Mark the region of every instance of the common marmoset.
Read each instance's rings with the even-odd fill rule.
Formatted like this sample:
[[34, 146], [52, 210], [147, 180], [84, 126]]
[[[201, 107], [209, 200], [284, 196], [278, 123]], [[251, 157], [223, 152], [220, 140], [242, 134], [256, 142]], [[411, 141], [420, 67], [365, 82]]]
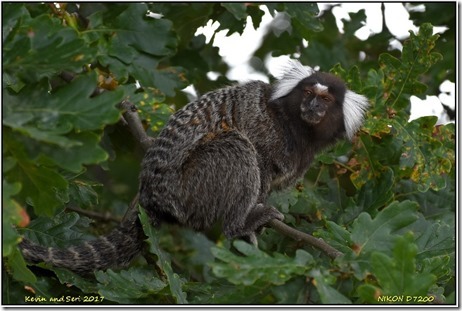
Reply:
[[[218, 219], [222, 221], [224, 234], [228, 239], [241, 238], [256, 244], [256, 233], [271, 219], [284, 219], [280, 212], [266, 203], [270, 191], [282, 189], [294, 184], [307, 170], [316, 153], [344, 137], [351, 139], [361, 125], [368, 105], [366, 98], [347, 89], [344, 82], [331, 74], [316, 71], [293, 60], [281, 79], [272, 85], [256, 81], [212, 91], [204, 95], [173, 114], [144, 157], [140, 175], [139, 201], [155, 227], [165, 222], [176, 223], [198, 230], [210, 228]], [[39, 246], [25, 239], [20, 245], [25, 259], [31, 262], [46, 262], [84, 274], [96, 270], [125, 265], [140, 251], [144, 237], [137, 213], [133, 212], [120, 226], [107, 235], [64, 250]]]

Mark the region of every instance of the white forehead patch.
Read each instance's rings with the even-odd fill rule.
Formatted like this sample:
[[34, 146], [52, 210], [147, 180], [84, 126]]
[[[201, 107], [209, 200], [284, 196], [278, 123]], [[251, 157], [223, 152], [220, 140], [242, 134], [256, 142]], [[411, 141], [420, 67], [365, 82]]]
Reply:
[[317, 92], [323, 92], [328, 91], [328, 87], [319, 83], [317, 83], [313, 86], [315, 87]]
[[366, 97], [349, 90], [346, 90], [345, 97], [343, 105], [343, 110], [346, 133], [347, 138], [351, 140], [355, 134], [359, 129], [362, 125], [365, 113], [369, 105], [368, 101]]
[[274, 87], [272, 95], [270, 100], [278, 99], [286, 95], [291, 92], [300, 81], [312, 75], [315, 71], [311, 67], [307, 66], [303, 66], [299, 61], [295, 60], [290, 60], [284, 71], [284, 73], [281, 78], [279, 78]]

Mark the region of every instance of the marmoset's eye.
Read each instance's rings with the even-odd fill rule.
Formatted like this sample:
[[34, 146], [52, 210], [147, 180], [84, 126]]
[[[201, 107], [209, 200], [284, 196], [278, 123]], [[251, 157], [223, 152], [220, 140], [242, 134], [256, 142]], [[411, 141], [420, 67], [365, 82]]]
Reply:
[[309, 89], [305, 89], [304, 94], [305, 92], [305, 96], [309, 96], [313, 94], [312, 90]]
[[330, 96], [325, 95], [321, 97], [324, 101], [329, 102], [333, 101], [332, 100]]

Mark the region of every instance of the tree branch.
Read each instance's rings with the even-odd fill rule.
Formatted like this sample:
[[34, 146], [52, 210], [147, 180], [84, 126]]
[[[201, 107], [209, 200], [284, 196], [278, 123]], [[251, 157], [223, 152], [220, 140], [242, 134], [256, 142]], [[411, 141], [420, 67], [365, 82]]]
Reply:
[[295, 229], [276, 219], [271, 220], [267, 223], [271, 228], [284, 235], [292, 238], [297, 241], [304, 242], [317, 248], [323, 252], [328, 256], [333, 259], [339, 256], [343, 255], [343, 253], [329, 245], [321, 239], [316, 238], [308, 234]]
[[123, 116], [131, 132], [134, 137], [140, 144], [144, 151], [148, 151], [147, 150], [154, 140], [154, 138], [148, 136], [142, 124], [140, 117], [139, 118], [137, 107], [132, 103], [126, 100], [125, 100], [118, 104], [118, 108], [123, 111]]
[[[278, 220], [274, 219], [267, 224], [272, 228], [282, 234], [292, 238], [298, 241], [304, 242], [317, 248], [324, 252], [328, 256], [333, 259], [343, 254], [339, 251], [329, 245], [322, 240], [305, 233], [292, 228]], [[123, 111], [123, 116], [130, 130], [134, 137], [140, 144], [144, 151], [147, 150], [154, 140], [154, 138], [148, 136], [145, 131], [142, 125], [141, 120], [139, 117], [136, 106], [132, 103], [128, 101], [123, 101], [117, 106]], [[135, 206], [138, 198], [138, 194], [133, 200], [129, 209], [129, 212]]]

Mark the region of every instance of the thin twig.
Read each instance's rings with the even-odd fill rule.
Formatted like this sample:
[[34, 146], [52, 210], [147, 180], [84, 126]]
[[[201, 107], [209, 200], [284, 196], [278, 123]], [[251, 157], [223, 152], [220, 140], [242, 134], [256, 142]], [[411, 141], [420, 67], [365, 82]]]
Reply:
[[88, 216], [95, 219], [100, 219], [106, 221], [112, 221], [118, 223], [120, 223], [121, 219], [122, 218], [111, 215], [109, 212], [104, 213], [100, 213], [92, 211], [86, 210], [76, 207], [71, 206], [67, 206], [66, 209], [69, 210], [76, 212], [82, 215]]
[[292, 238], [298, 241], [302, 241], [315, 247], [324, 252], [328, 256], [333, 259], [344, 254], [329, 245], [321, 239], [316, 238], [311, 235], [305, 233], [288, 226], [284, 223], [276, 219], [272, 220], [267, 223], [272, 228], [282, 234]]

